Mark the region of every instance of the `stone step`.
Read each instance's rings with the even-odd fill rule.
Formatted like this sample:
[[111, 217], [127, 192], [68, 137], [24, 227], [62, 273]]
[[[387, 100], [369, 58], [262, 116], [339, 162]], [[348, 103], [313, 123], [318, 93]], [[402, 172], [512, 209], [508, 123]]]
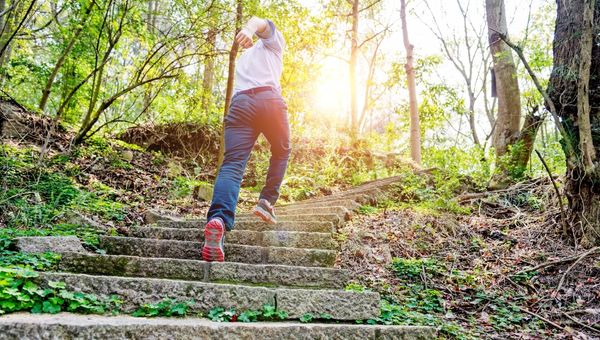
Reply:
[[[235, 262], [257, 264], [275, 264], [310, 267], [331, 267], [335, 264], [336, 252], [332, 250], [274, 247], [265, 247], [229, 244], [225, 244], [225, 261], [230, 262]], [[125, 255], [145, 257], [190, 259], [195, 260], [201, 260], [201, 243], [185, 241], [148, 239], [141, 238], [102, 236], [100, 240], [100, 248], [105, 249], [110, 255]]]
[[106, 275], [136, 277], [148, 277], [211, 282], [230, 283], [234, 282], [252, 284], [312, 288], [343, 288], [349, 280], [349, 275], [347, 271], [339, 269], [315, 267], [303, 267], [263, 264], [259, 265], [229, 262], [207, 262], [195, 260], [191, 260], [160, 258], [148, 258], [132, 256], [71, 253], [62, 253], [58, 266], [58, 271], [97, 275]]
[[205, 313], [214, 307], [235, 308], [240, 311], [261, 309], [265, 304], [276, 306], [279, 310], [286, 311], [291, 319], [296, 319], [307, 313], [326, 313], [336, 320], [359, 320], [377, 317], [380, 313], [380, 295], [373, 292], [353, 292], [337, 290], [327, 290], [276, 288], [177, 280], [135, 277], [100, 276], [54, 272], [41, 272], [36, 280], [40, 284], [44, 285], [51, 281], [64, 282], [68, 290], [94, 294], [101, 298], [105, 298], [113, 294], [119, 295], [123, 299], [122, 311], [128, 313], [133, 311], [143, 304], [156, 303], [166, 298], [174, 299], [180, 302], [192, 301], [189, 312], [194, 313], [200, 312]]
[[[334, 213], [318, 214], [290, 214], [278, 213], [276, 208], [276, 218], [278, 222], [302, 221], [309, 222], [316, 222], [325, 221], [334, 223], [334, 225], [338, 225], [344, 221], [343, 215], [339, 215]], [[253, 222], [260, 221], [258, 217], [255, 216], [251, 213], [241, 213], [236, 215], [236, 223], [249, 222]]]
[[[333, 238], [331, 233], [315, 233], [284, 231], [264, 231], [264, 232], [245, 230], [234, 230], [227, 233], [225, 240], [226, 244], [232, 244], [249, 245], [266, 247], [270, 246], [279, 247], [307, 248], [318, 249], [337, 249], [337, 244]], [[143, 238], [166, 239], [185, 241], [204, 241], [204, 233], [203, 229], [195, 228], [171, 228], [149, 227], [132, 227], [128, 236]]]
[[[344, 221], [344, 216], [335, 213], [315, 214], [281, 214], [277, 213], [276, 217], [279, 222], [293, 222], [297, 221], [312, 222], [320, 222], [324, 221], [333, 223], [337, 226]], [[255, 223], [264, 223], [251, 212], [242, 212], [236, 215], [236, 229], [238, 224]], [[198, 218], [194, 218], [192, 219], [181, 219], [177, 220], [169, 219], [162, 219], [158, 221], [189, 221], [201, 224], [206, 223], [206, 219]]]
[[354, 210], [360, 207], [362, 205], [351, 199], [332, 199], [334, 200], [318, 201], [304, 202], [300, 202], [285, 206], [279, 207], [278, 211], [288, 214], [290, 213], [289, 210], [293, 210], [299, 208], [318, 208], [330, 206], [339, 206], [347, 208], [349, 210]]
[[226, 322], [213, 322], [206, 319], [194, 318], [141, 318], [124, 315], [114, 316], [82, 315], [63, 313], [54, 315], [42, 314], [16, 313], [0, 317], [0, 333], [4, 339], [10, 340], [23, 339], [167, 339], [218, 339], [222, 340], [245, 339], [287, 339], [291, 338], [299, 340], [318, 339], [361, 339], [372, 340], [379, 339], [424, 340], [437, 338], [436, 328], [415, 326], [382, 326], [347, 324], [335, 324], [284, 322], [260, 322], [256, 323]]
[[352, 215], [351, 210], [343, 206], [328, 205], [316, 206], [298, 206], [294, 204], [279, 207], [277, 211], [281, 214], [292, 215], [297, 215], [324, 214], [331, 213], [336, 214], [342, 217], [346, 221], [350, 219]]
[[[236, 223], [234, 229], [239, 230], [266, 231], [293, 231], [312, 232], [331, 233], [336, 231], [333, 223], [328, 221], [318, 221], [312, 222], [308, 221], [285, 221], [274, 224], [268, 224], [262, 221], [244, 221], [246, 222]], [[204, 228], [205, 221], [201, 220], [169, 221], [162, 220], [157, 222], [157, 227], [170, 228]]]

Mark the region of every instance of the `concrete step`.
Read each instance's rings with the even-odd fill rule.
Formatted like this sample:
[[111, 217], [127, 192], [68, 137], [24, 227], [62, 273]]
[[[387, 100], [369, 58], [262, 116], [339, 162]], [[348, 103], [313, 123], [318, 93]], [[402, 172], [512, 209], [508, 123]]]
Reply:
[[[337, 249], [337, 244], [333, 238], [331, 233], [315, 233], [284, 231], [264, 231], [264, 232], [244, 230], [234, 230], [226, 234], [226, 244], [232, 244], [249, 245], [266, 247], [270, 246], [281, 247], [307, 248], [320, 249]], [[168, 239], [186, 241], [204, 241], [204, 230], [196, 228], [170, 228], [148, 227], [132, 227], [128, 236], [143, 238]]]
[[[236, 262], [256, 264], [276, 264], [312, 267], [331, 267], [335, 264], [336, 252], [331, 250], [275, 247], [266, 247], [225, 244], [225, 261], [230, 262]], [[201, 259], [201, 243], [185, 241], [148, 239], [140, 238], [102, 236], [100, 240], [100, 248], [105, 249], [110, 255], [125, 255], [145, 257], [190, 259], [197, 260]]]
[[106, 275], [136, 277], [148, 277], [211, 282], [230, 283], [242, 283], [262, 285], [272, 285], [311, 288], [343, 288], [349, 280], [349, 275], [347, 271], [339, 269], [315, 267], [302, 267], [264, 264], [249, 264], [229, 262], [207, 262], [195, 260], [191, 260], [160, 258], [148, 258], [132, 256], [71, 253], [62, 253], [58, 266], [58, 271], [97, 275]]
[[350, 219], [352, 215], [351, 210], [343, 206], [328, 205], [314, 206], [304, 206], [292, 204], [277, 208], [279, 213], [279, 214], [294, 215], [326, 214], [331, 213], [336, 214], [342, 217], [346, 221]]
[[304, 324], [295, 322], [221, 323], [198, 318], [138, 318], [124, 315], [114, 316], [80, 315], [68, 313], [62, 313], [54, 315], [22, 313], [17, 313], [0, 317], [0, 333], [4, 339], [10, 340], [17, 339], [124, 339], [210, 339], [230, 340], [237, 339], [295, 339], [299, 340], [318, 339], [362, 339], [373, 340], [378, 339], [423, 340], [438, 338], [436, 330], [430, 327], [408, 326], [382, 326], [347, 324]]
[[[278, 222], [290, 222], [296, 221], [315, 222], [319, 222], [324, 221], [333, 223], [337, 226], [344, 221], [343, 215], [339, 215], [334, 213], [318, 214], [293, 214], [279, 213], [276, 207], [276, 217]], [[236, 215], [236, 223], [249, 222], [253, 222], [260, 221], [260, 219], [251, 213], [241, 213]]]
[[[317, 221], [313, 222], [299, 220], [301, 221], [285, 221], [274, 224], [268, 224], [262, 221], [247, 221], [235, 224], [234, 230], [270, 231], [293, 231], [312, 232], [331, 233], [335, 231], [334, 223], [327, 221]], [[162, 220], [157, 222], [157, 227], [170, 228], [204, 228], [205, 220], [168, 221]]]
[[181, 302], [192, 301], [189, 312], [194, 313], [201, 312], [206, 313], [211, 309], [216, 307], [235, 308], [240, 311], [261, 309], [263, 305], [268, 304], [275, 306], [280, 310], [286, 311], [291, 319], [296, 319], [307, 313], [319, 314], [324, 313], [330, 314], [334, 320], [359, 320], [377, 317], [380, 313], [380, 299], [379, 294], [371, 292], [360, 293], [336, 290], [323, 290], [280, 288], [274, 288], [165, 279], [145, 278], [138, 277], [134, 278], [111, 276], [98, 276], [82, 274], [47, 272], [41, 272], [40, 276], [36, 279], [38, 283], [44, 285], [51, 281], [64, 282], [68, 290], [92, 293], [101, 298], [105, 298], [113, 294], [119, 295], [123, 301], [122, 310], [127, 313], [135, 310], [145, 303], [156, 303], [166, 298], [174, 299]]
[[362, 205], [351, 199], [334, 199], [332, 200], [317, 201], [305, 202], [300, 202], [280, 207], [278, 210], [282, 213], [290, 214], [290, 210], [294, 210], [300, 208], [319, 208], [331, 206], [339, 206], [344, 207], [349, 210], [354, 210], [360, 207]]

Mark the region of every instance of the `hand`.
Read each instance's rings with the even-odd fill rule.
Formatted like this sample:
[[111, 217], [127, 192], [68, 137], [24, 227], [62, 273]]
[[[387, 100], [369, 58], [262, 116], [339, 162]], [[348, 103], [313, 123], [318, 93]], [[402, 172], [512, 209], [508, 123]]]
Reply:
[[236, 36], [235, 41], [243, 48], [249, 48], [253, 46], [253, 42], [252, 38], [253, 34], [246, 28], [243, 28]]

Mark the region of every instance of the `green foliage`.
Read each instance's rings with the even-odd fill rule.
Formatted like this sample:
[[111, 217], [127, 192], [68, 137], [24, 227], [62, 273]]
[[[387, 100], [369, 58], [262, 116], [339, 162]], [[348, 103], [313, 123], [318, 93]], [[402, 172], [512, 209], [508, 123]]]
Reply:
[[436, 327], [440, 329], [442, 335], [448, 336], [454, 339], [477, 339], [471, 334], [457, 323], [444, 321], [441, 317], [427, 311], [423, 311], [413, 310], [412, 306], [405, 305], [401, 303], [396, 303], [383, 299], [381, 302], [381, 313], [378, 318], [366, 320], [368, 324], [397, 325], [415, 325]]
[[133, 316], [138, 317], [150, 317], [165, 316], [169, 317], [174, 316], [186, 316], [190, 307], [194, 304], [194, 301], [178, 302], [172, 299], [164, 299], [157, 303], [151, 303], [143, 304], [142, 306], [132, 313]]
[[220, 307], [216, 307], [211, 309], [208, 314], [208, 318], [213, 321], [224, 322], [237, 322], [235, 321], [244, 322], [271, 321], [278, 321], [288, 319], [288, 313], [281, 310], [277, 310], [273, 305], [266, 304], [259, 310], [247, 310], [242, 312], [238, 312], [233, 308], [227, 309]]
[[[71, 178], [66, 173], [56, 172], [38, 164], [37, 152], [31, 149], [20, 149], [2, 145], [0, 149], [0, 169], [6, 169], [6, 176], [0, 178], [0, 186], [3, 190], [0, 194], [0, 220], [5, 220], [8, 227], [31, 228], [48, 227], [55, 223], [59, 217], [76, 210], [95, 214], [108, 219], [120, 220], [125, 216], [122, 203], [107, 200], [93, 193], [83, 191], [77, 187]], [[59, 163], [66, 162], [66, 157], [61, 155], [54, 161]]]
[[394, 258], [392, 261], [392, 269], [400, 279], [409, 280], [414, 280], [422, 278], [424, 279], [428, 279], [434, 276], [439, 276], [443, 271], [443, 267], [434, 260], [426, 258], [411, 258], [407, 259], [403, 258]]
[[348, 291], [355, 292], [359, 292], [357, 293], [368, 291], [368, 289], [364, 286], [354, 282], [351, 282], [346, 285], [345, 290]]
[[[47, 270], [53, 267], [57, 264], [61, 257], [60, 255], [52, 252], [38, 253], [24, 253], [12, 251], [4, 249], [0, 249], [0, 267], [5, 267], [20, 266], [34, 269], [35, 270]], [[0, 242], [3, 242], [2, 238]]]
[[46, 289], [35, 282], [35, 278], [40, 275], [29, 269], [14, 267], [0, 267], [0, 314], [18, 311], [27, 310], [33, 313], [49, 313], [53, 314], [63, 311], [82, 313], [90, 313], [103, 314], [107, 309], [111, 310], [120, 308], [120, 299], [113, 297], [107, 301], [102, 301], [94, 295], [68, 291], [64, 282], [48, 282]]
[[378, 212], [378, 209], [372, 206], [368, 205], [361, 205], [357, 210], [357, 211], [359, 214], [368, 215], [373, 214]]

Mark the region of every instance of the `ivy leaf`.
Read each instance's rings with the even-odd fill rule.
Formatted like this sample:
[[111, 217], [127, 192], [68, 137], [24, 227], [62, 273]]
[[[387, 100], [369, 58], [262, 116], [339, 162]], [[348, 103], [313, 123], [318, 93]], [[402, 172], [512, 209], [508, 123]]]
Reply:
[[24, 290], [30, 294], [35, 294], [37, 291], [39, 287], [38, 285], [30, 281], [28, 281], [24, 284], [23, 289]]
[[47, 313], [54, 314], [55, 314], [61, 311], [61, 306], [50, 301], [44, 301], [43, 304], [42, 311]]

